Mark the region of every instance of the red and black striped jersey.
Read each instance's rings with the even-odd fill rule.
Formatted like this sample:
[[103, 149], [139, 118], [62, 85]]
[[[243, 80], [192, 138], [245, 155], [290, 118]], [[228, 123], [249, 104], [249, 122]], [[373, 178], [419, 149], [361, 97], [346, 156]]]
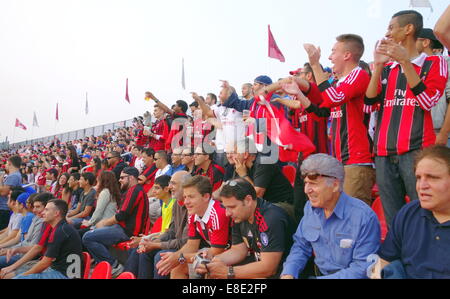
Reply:
[[153, 187], [156, 173], [158, 170], [155, 163], [153, 163], [150, 167], [146, 167], [141, 174], [142, 175], [146, 177], [146, 181], [143, 186], [144, 188], [145, 193], [147, 194], [150, 190]]
[[[327, 118], [323, 117], [319, 117], [312, 114], [308, 114], [304, 108], [300, 108], [298, 114], [298, 119], [299, 123], [300, 131], [308, 137], [312, 141], [316, 148], [316, 153], [329, 153], [328, 148], [327, 123]], [[317, 87], [313, 88], [311, 86], [316, 84], [311, 82], [309, 91], [304, 94], [306, 95], [311, 102], [318, 106], [322, 104], [323, 100], [318, 88]]]
[[144, 135], [144, 129], [140, 129], [137, 134], [136, 138], [136, 145], [144, 147], [146, 147], [149, 142], [149, 136]]
[[448, 65], [443, 57], [437, 56], [429, 56], [423, 54], [411, 61], [422, 82], [412, 88], [408, 85], [407, 79], [399, 64], [395, 62], [388, 63], [385, 67], [379, 81], [378, 96], [372, 99], [366, 99], [366, 104], [374, 104], [381, 103], [374, 138], [375, 155], [380, 156], [399, 155], [433, 145], [436, 138], [433, 127], [431, 108], [436, 105], [439, 100], [443, 95], [448, 77]]
[[200, 167], [199, 167], [194, 171], [194, 175], [199, 175], [204, 176], [209, 178], [211, 183], [213, 187], [213, 192], [220, 188], [221, 184], [222, 186], [223, 179], [225, 172], [224, 168], [217, 164], [213, 162], [211, 162], [206, 172]]
[[127, 191], [123, 197], [121, 205], [119, 212], [114, 216], [120, 225], [128, 236], [137, 236], [140, 234], [146, 234], [149, 227], [149, 202], [146, 193], [141, 185], [137, 184], [132, 187]]
[[[367, 128], [364, 123], [364, 114], [363, 110], [365, 93], [370, 81], [370, 75], [360, 67], [356, 67], [350, 74], [340, 80], [333, 86], [327, 81], [320, 84], [318, 88], [321, 92], [323, 102], [320, 107], [330, 109], [332, 146], [332, 155], [346, 165], [368, 163], [372, 163], [368, 133]], [[314, 90], [314, 84], [310, 87]]]

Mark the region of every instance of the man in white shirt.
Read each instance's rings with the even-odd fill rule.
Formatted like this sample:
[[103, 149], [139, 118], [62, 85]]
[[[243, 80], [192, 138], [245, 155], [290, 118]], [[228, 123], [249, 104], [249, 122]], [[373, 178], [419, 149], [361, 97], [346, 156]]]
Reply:
[[155, 175], [155, 179], [160, 176], [165, 174], [171, 169], [171, 165], [168, 162], [168, 156], [166, 151], [157, 151], [155, 154], [154, 158], [155, 164], [158, 169], [158, 170]]

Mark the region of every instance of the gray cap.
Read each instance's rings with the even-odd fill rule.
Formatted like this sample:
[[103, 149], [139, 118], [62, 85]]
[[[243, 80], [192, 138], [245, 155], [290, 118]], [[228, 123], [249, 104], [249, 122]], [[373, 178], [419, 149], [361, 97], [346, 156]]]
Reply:
[[344, 171], [344, 167], [342, 163], [335, 158], [329, 155], [325, 154], [316, 154], [310, 156], [302, 163], [301, 170], [302, 175], [311, 174], [317, 174], [329, 176], [338, 179], [338, 181], [343, 182], [345, 174]]

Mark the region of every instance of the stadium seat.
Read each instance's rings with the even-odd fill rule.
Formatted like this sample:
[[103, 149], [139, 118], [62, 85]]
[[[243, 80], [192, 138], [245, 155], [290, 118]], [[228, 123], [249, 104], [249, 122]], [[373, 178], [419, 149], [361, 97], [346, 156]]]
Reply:
[[296, 168], [290, 165], [287, 165], [283, 167], [282, 170], [283, 175], [286, 177], [291, 184], [293, 186], [294, 186], [296, 173]]
[[82, 254], [83, 258], [84, 268], [83, 279], [87, 279], [89, 278], [91, 262], [91, 257], [89, 253], [87, 252], [83, 252]]
[[108, 262], [104, 261], [103, 261], [96, 265], [96, 266], [93, 271], [91, 276], [90, 279], [111, 279], [112, 275], [112, 268], [111, 266]]
[[136, 279], [135, 275], [133, 273], [129, 272], [124, 272], [120, 274], [116, 279]]
[[387, 231], [388, 231], [385, 218], [384, 212], [382, 204], [380, 197], [377, 197], [373, 203], [372, 205], [372, 209], [376, 214], [379, 220], [381, 228], [381, 240], [384, 241], [386, 237]]

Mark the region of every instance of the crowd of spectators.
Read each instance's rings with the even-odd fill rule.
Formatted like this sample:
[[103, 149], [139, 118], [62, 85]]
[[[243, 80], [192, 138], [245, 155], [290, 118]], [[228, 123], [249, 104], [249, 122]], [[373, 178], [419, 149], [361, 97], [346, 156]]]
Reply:
[[[0, 278], [81, 278], [83, 271], [83, 251], [92, 256], [92, 266], [105, 261], [111, 265], [114, 278], [125, 270], [143, 279], [188, 278], [354, 278], [450, 278], [450, 153], [448, 138], [450, 130], [448, 57], [440, 40], [448, 47], [448, 31], [441, 32], [447, 23], [440, 20], [435, 31], [423, 27], [422, 15], [414, 11], [401, 11], [392, 17], [385, 38], [376, 45], [372, 67], [360, 60], [365, 50], [363, 38], [354, 34], [344, 34], [337, 37], [329, 58], [333, 68], [321, 66], [321, 49], [311, 44], [303, 45], [310, 61], [276, 82], [266, 75], [257, 76], [253, 83], [242, 84], [241, 95], [225, 80], [218, 95], [209, 92], [204, 98], [193, 91], [191, 104], [180, 99], [170, 108], [148, 90], [145, 98], [154, 102], [154, 111], [135, 118], [132, 126], [69, 142], [53, 141], [0, 152], [1, 181], [0, 192]], [[383, 213], [375, 213], [372, 205], [377, 196], [383, 205]], [[386, 222], [388, 233], [384, 240], [380, 220]]]

